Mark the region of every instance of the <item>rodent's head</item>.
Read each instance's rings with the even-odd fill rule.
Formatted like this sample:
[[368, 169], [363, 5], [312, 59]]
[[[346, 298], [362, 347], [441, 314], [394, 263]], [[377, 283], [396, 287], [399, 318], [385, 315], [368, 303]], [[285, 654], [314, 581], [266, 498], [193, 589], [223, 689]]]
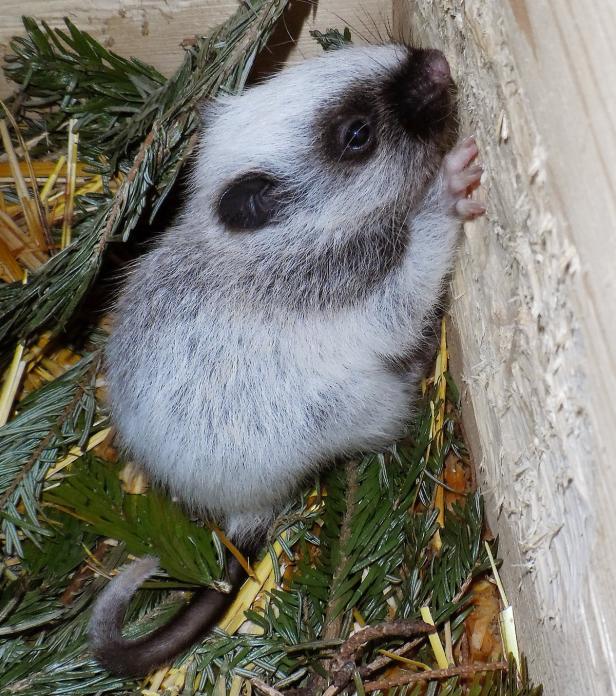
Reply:
[[327, 234], [346, 222], [350, 223], [410, 209], [436, 171], [443, 153], [451, 145], [455, 127], [453, 86], [447, 61], [438, 50], [415, 49], [400, 45], [344, 48], [285, 69], [264, 83], [250, 88], [240, 96], [224, 97], [206, 109], [203, 143], [195, 181], [199, 209], [209, 208], [219, 234], [270, 234], [274, 226]]

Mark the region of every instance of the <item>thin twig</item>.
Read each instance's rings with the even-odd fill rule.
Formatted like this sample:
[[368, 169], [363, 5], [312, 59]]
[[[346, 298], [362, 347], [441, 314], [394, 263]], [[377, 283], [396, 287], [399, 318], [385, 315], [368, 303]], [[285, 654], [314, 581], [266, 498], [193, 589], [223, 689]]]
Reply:
[[[81, 591], [85, 583], [95, 572], [90, 562], [85, 562], [81, 568], [76, 572], [71, 581], [60, 597], [61, 604], [65, 606], [71, 606], [75, 598]], [[99, 540], [94, 550], [91, 555], [96, 561], [101, 561], [110, 549], [106, 540]]]
[[47, 434], [33, 452], [2, 496], [0, 496], [0, 509], [4, 507], [5, 505], [39, 459], [44, 451], [49, 448], [52, 440], [57, 434], [57, 432], [82, 397], [85, 392], [85, 383], [93, 374], [97, 372], [100, 362], [96, 359], [77, 385], [76, 392], [74, 396], [59, 416]]
[[472, 583], [474, 578], [472, 571], [467, 577], [460, 588], [460, 589], [452, 599], [452, 603], [457, 604], [462, 598], [466, 593]]
[[384, 691], [399, 686], [420, 682], [438, 680], [450, 678], [456, 676], [469, 677], [481, 672], [508, 671], [508, 663], [504, 661], [490, 663], [460, 666], [439, 670], [434, 670], [415, 673], [405, 673], [396, 675], [389, 678], [376, 681], [368, 682], [364, 685], [365, 692]]
[[343, 645], [338, 655], [333, 661], [330, 670], [333, 674], [333, 683], [340, 688], [348, 683], [357, 669], [357, 659], [363, 648], [368, 642], [389, 637], [409, 637], [434, 633], [436, 629], [432, 626], [422, 621], [412, 620], [399, 620], [366, 627], [352, 635]]
[[251, 685], [267, 696], [284, 696], [284, 694], [276, 689], [267, 685], [266, 683], [256, 677], [249, 678]]
[[[394, 658], [385, 655], [381, 655], [373, 661], [367, 665], [359, 667], [359, 672], [362, 677], [367, 677], [391, 664]], [[401, 657], [415, 648], [425, 639], [423, 637], [415, 639], [404, 644], [398, 649], [391, 651], [394, 654]]]

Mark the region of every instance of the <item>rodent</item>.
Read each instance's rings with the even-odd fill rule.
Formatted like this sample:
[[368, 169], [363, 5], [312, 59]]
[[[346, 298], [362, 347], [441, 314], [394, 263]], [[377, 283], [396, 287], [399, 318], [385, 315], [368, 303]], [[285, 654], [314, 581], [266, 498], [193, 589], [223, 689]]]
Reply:
[[[413, 357], [433, 319], [454, 259], [461, 221], [482, 215], [484, 207], [468, 195], [479, 185], [482, 170], [474, 161], [478, 153], [473, 137], [456, 143], [455, 90], [447, 61], [440, 51], [393, 45], [343, 48], [288, 68], [240, 95], [220, 98], [205, 108], [201, 140], [185, 207], [178, 220], [135, 265], [121, 293], [106, 356], [111, 413], [124, 449], [156, 480], [193, 512], [219, 521], [231, 538], [244, 547], [261, 540], [276, 514], [302, 482], [337, 457], [385, 447], [401, 435], [408, 420], [421, 371]], [[225, 602], [224, 595], [206, 589], [172, 622], [137, 642], [122, 639], [122, 618], [131, 597], [156, 564], [148, 557], [133, 564], [110, 583], [95, 604], [89, 630], [91, 649], [104, 666], [117, 674], [142, 675], [186, 649], [210, 625]], [[234, 561], [229, 566], [232, 584], [240, 582], [243, 573]]]

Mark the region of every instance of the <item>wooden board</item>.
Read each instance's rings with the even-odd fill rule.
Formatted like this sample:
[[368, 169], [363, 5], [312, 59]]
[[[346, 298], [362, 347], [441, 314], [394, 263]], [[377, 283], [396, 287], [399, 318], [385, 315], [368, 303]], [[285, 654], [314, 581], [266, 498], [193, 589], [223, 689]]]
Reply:
[[462, 130], [477, 135], [486, 171], [482, 194], [488, 205], [487, 219], [466, 226], [463, 250], [453, 283], [453, 322], [457, 331], [459, 378], [467, 401], [466, 418], [489, 502], [493, 529], [499, 533], [509, 596], [515, 607], [522, 648], [530, 656], [533, 675], [545, 683], [547, 695], [616, 694], [616, 603], [613, 592], [616, 557], [616, 526], [612, 516], [616, 491], [616, 207], [616, 7], [613, 1], [577, 2], [570, 0], [395, 0], [395, 25], [445, 50], [459, 85]]
[[[184, 38], [204, 33], [230, 16], [238, 4], [230, 0], [22, 0], [2, 0], [2, 15], [0, 21], [0, 61], [7, 51], [10, 37], [24, 32], [20, 16], [30, 15], [43, 19], [53, 26], [61, 26], [66, 15], [82, 29], [90, 32], [119, 54], [138, 57], [152, 64], [168, 76], [180, 62], [182, 55], [180, 44]], [[376, 33], [385, 34], [385, 26], [391, 23], [391, 3], [384, 0], [362, 0], [361, 4], [348, 0], [324, 0], [314, 3], [297, 0], [291, 3], [286, 15], [287, 27], [282, 26], [272, 43], [273, 60], [294, 60], [317, 53], [320, 49], [308, 33], [313, 27], [322, 31], [331, 26], [342, 28], [346, 25], [352, 27], [355, 40], [361, 41], [361, 34], [369, 40]], [[0, 78], [0, 98], [5, 97], [11, 89], [2, 74]], [[299, 36], [297, 45], [292, 45], [289, 35]]]

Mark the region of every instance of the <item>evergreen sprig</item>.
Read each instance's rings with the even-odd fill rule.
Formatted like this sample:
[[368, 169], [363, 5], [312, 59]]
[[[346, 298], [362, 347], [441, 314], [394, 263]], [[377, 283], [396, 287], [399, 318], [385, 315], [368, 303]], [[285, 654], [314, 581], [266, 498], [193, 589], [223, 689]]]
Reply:
[[41, 524], [38, 513], [40, 496], [47, 472], [72, 446], [83, 446], [97, 421], [97, 427], [102, 427], [103, 423], [95, 395], [95, 382], [99, 361], [99, 352], [94, 352], [83, 359], [61, 377], [45, 385], [22, 401], [17, 415], [0, 429], [0, 509], [3, 549], [6, 554], [17, 553], [22, 554], [21, 534], [34, 540], [46, 533], [45, 526]]
[[[147, 209], [150, 221], [166, 197], [195, 143], [199, 103], [221, 92], [237, 92], [243, 87], [255, 58], [269, 37], [288, 0], [254, 0], [242, 4], [230, 20], [207, 37], [197, 39], [187, 50], [183, 63], [173, 77], [156, 88], [156, 73], [145, 70], [149, 88], [133, 89], [135, 111], [115, 120], [103, 115], [109, 99], [119, 99], [122, 91], [109, 89], [117, 73], [116, 57], [90, 37], [69, 25], [69, 34], [44, 26], [41, 30], [33, 20], [26, 20], [27, 38], [12, 46], [16, 52], [7, 58], [11, 76], [22, 81], [20, 88], [26, 95], [32, 85], [36, 96], [40, 91], [46, 75], [46, 58], [50, 58], [59, 72], [40, 105], [34, 99], [24, 100], [21, 108], [38, 116], [30, 122], [54, 134], [62, 130], [72, 117], [77, 117], [77, 128], [84, 128], [85, 146], [81, 155], [107, 176], [122, 172], [123, 178], [115, 197], [109, 193], [100, 198], [98, 207], [83, 214], [75, 226], [73, 243], [56, 255], [24, 284], [0, 285], [0, 351], [11, 350], [17, 340], [28, 340], [48, 326], [56, 334], [66, 325], [96, 278], [110, 241], [126, 240]], [[144, 75], [144, 69], [137, 63], [130, 63], [128, 76]], [[97, 118], [85, 109], [98, 107]], [[106, 100], [100, 100], [100, 91], [106, 92]], [[76, 70], [75, 65], [83, 61], [82, 69]], [[98, 71], [87, 71], [93, 64]]]
[[343, 47], [352, 43], [351, 33], [348, 27], [345, 27], [342, 33], [337, 29], [333, 28], [328, 28], [325, 33], [318, 30], [311, 30], [310, 33], [311, 37], [314, 38], [325, 51], [338, 49]]
[[213, 531], [206, 527], [197, 526], [182, 510], [179, 505], [162, 492], [155, 490], [146, 495], [128, 495], [124, 493], [119, 476], [119, 466], [114, 466], [93, 456], [86, 456], [72, 466], [70, 474], [61, 484], [48, 491], [43, 498], [45, 503], [57, 506], [80, 519], [96, 534], [122, 540], [130, 553], [137, 555], [156, 554], [160, 561], [161, 567], [177, 580], [198, 585], [205, 585], [220, 578], [222, 561], [213, 538]]
[[27, 34], [12, 39], [4, 68], [7, 77], [19, 86], [19, 91], [12, 101], [22, 122], [29, 126], [32, 134], [46, 132], [45, 147], [64, 144], [67, 117], [77, 118], [80, 133], [81, 149], [94, 158], [104, 143], [123, 130], [127, 121], [141, 111], [145, 102], [161, 89], [167, 79], [152, 67], [134, 58], [126, 59], [110, 51], [88, 34], [80, 30], [69, 20], [65, 20], [67, 30], [51, 28], [45, 23], [26, 17], [22, 20]]

